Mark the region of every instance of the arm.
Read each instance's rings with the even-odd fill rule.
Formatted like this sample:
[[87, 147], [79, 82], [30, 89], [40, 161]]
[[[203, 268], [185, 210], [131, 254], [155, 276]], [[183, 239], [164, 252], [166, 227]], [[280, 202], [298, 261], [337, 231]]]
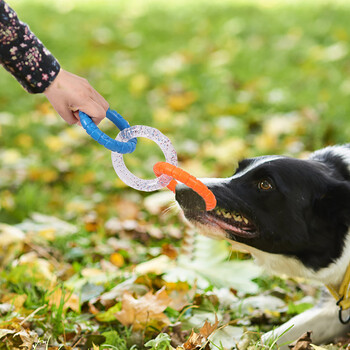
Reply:
[[2, 0], [0, 0], [0, 62], [21, 84], [29, 93], [41, 93], [47, 88], [56, 77], [60, 70], [60, 66], [58, 62], [36, 37], [30, 30], [28, 26], [20, 21], [14, 11]]
[[21, 84], [29, 93], [44, 93], [54, 108], [67, 123], [72, 124], [79, 122], [78, 110], [80, 110], [92, 117], [93, 121], [97, 124], [103, 119], [109, 106], [107, 102], [87, 81], [87, 80], [61, 69], [59, 63], [55, 58], [44, 46], [40, 41], [30, 30], [28, 26], [19, 20], [16, 13], [6, 4], [4, 0], [0, 0], [0, 62]]

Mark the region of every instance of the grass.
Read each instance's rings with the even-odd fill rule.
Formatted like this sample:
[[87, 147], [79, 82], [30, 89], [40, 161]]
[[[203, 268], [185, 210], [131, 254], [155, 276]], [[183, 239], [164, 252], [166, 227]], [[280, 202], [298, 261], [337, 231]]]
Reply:
[[[195, 176], [230, 176], [240, 158], [270, 153], [304, 156], [316, 149], [331, 144], [348, 142], [350, 134], [349, 112], [350, 108], [349, 9], [347, 2], [277, 1], [157, 1], [73, 1], [51, 2], [22, 0], [8, 2], [59, 60], [63, 68], [87, 79], [132, 125], [143, 124], [158, 128], [170, 138], [176, 148], [181, 166]], [[57, 116], [43, 96], [27, 94], [5, 70], [0, 71], [0, 221], [25, 231], [25, 239], [13, 242], [8, 250], [1, 252], [0, 305], [8, 303], [7, 295], [21, 297], [9, 302], [13, 305], [5, 314], [0, 310], [0, 328], [11, 330], [32, 312], [38, 310], [24, 328], [38, 335], [37, 349], [79, 346], [87, 348], [110, 341], [110, 348], [129, 349], [133, 346], [141, 349], [147, 341], [156, 342], [157, 331], [134, 332], [114, 318], [107, 322], [96, 321], [96, 314], [121, 307], [120, 296], [103, 304], [99, 297], [129, 279], [135, 266], [162, 254], [183, 254], [188, 243], [181, 233], [189, 230], [174, 212], [164, 213], [153, 196], [126, 188], [116, 176], [111, 165], [110, 154], [93, 141], [77, 126], [68, 126]], [[209, 315], [213, 310], [236, 322], [241, 328], [244, 323], [254, 330], [266, 331], [291, 316], [286, 312], [254, 315], [225, 307], [210, 296], [215, 287], [197, 288], [197, 293], [190, 302]], [[125, 156], [128, 167], [141, 177], [152, 177], [152, 165], [163, 157], [154, 143], [141, 139], [134, 154]], [[285, 305], [298, 303], [308, 292], [289, 280], [262, 277], [257, 281], [261, 292], [282, 289]], [[77, 288], [80, 292], [89, 286], [92, 297], [85, 294], [86, 301], [61, 300], [52, 305], [53, 290], [62, 284], [67, 297]], [[144, 277], [135, 286], [155, 291], [166, 285], [162, 275]], [[192, 317], [201, 315], [194, 307], [180, 314], [169, 309], [165, 313], [174, 322], [179, 315], [183, 325]], [[58, 218], [71, 224], [70, 228], [46, 218], [46, 224], [30, 218], [36, 212]], [[0, 349], [20, 346], [22, 338], [9, 333]], [[167, 332], [172, 338], [185, 336], [187, 329], [168, 328]], [[105, 120], [100, 127], [113, 138], [118, 132]], [[159, 348], [168, 346], [165, 337]], [[152, 205], [145, 205], [149, 197]]]

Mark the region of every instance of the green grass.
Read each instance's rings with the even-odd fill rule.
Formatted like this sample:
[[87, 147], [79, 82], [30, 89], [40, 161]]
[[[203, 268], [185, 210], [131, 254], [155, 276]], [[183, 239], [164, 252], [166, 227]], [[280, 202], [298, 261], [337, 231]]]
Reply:
[[[55, 2], [22, 0], [8, 2], [59, 60], [63, 68], [87, 79], [132, 125], [143, 124], [158, 128], [168, 136], [176, 148], [181, 166], [196, 176], [230, 176], [240, 158], [270, 153], [304, 156], [316, 149], [331, 144], [348, 142], [350, 135], [350, 45], [349, 5], [344, 1], [299, 1], [295, 2], [253, 1], [140, 1], [73, 1]], [[57, 283], [94, 283], [81, 273], [87, 268], [101, 268], [101, 261], [108, 261], [115, 250], [124, 256], [125, 262], [119, 275], [100, 282], [105, 293], [128, 278], [133, 267], [160, 254], [163, 244], [172, 244], [178, 251], [186, 242], [172, 238], [167, 234], [172, 230], [187, 231], [175, 213], [150, 213], [142, 200], [149, 195], [125, 187], [117, 178], [111, 164], [110, 153], [94, 142], [77, 126], [69, 126], [54, 113], [44, 96], [27, 94], [5, 70], [0, 71], [0, 222], [12, 225], [24, 222], [36, 211], [71, 222], [78, 231], [67, 236], [55, 231], [55, 239], [42, 232], [35, 237], [27, 230], [27, 242], [19, 246], [13, 257], [14, 261], [34, 249], [39, 249], [39, 257], [54, 263]], [[90, 347], [110, 341], [111, 348], [129, 349], [134, 345], [141, 349], [149, 339], [156, 350], [168, 347], [167, 338], [157, 346], [156, 333], [146, 332], [139, 338], [115, 319], [111, 322], [96, 322], [90, 306], [84, 302], [79, 304], [81, 311], [64, 310], [63, 303], [40, 309], [27, 328], [37, 332], [41, 343], [72, 346], [80, 333]], [[25, 304], [3, 315], [0, 310], [0, 326], [14, 321], [17, 315], [26, 316], [50, 300], [49, 286], [32, 279], [27, 269], [8, 262], [0, 274], [0, 306], [8, 293], [26, 296]], [[152, 165], [163, 157], [154, 143], [141, 140], [135, 154], [124, 156], [130, 169], [142, 177], [152, 177]], [[305, 295], [291, 282], [262, 276], [258, 283], [261, 291], [279, 289], [288, 290], [283, 300], [296, 312], [303, 307], [293, 306]], [[238, 310], [228, 310], [216, 303], [211, 309], [244, 320], [255, 330], [267, 330], [291, 316], [287, 314], [269, 316], [269, 321], [261, 324], [257, 315], [244, 315]], [[126, 218], [137, 224], [135, 229], [126, 230], [127, 236], [115, 236], [128, 245], [112, 249], [106, 222], [115, 217], [123, 224]], [[139, 283], [157, 290], [165, 283], [159, 275]], [[118, 132], [107, 120], [100, 127], [114, 138]], [[191, 309], [180, 315], [181, 322], [197, 313]], [[96, 303], [96, 308], [102, 313], [112, 306]], [[214, 287], [198, 291], [203, 299]], [[168, 308], [168, 317], [176, 321], [175, 314]], [[91, 229], [88, 216], [96, 215]], [[153, 234], [162, 231], [163, 237], [157, 240]], [[12, 348], [10, 341], [0, 349]], [[204, 310], [206, 302], [196, 300]], [[17, 335], [12, 344], [20, 343]]]

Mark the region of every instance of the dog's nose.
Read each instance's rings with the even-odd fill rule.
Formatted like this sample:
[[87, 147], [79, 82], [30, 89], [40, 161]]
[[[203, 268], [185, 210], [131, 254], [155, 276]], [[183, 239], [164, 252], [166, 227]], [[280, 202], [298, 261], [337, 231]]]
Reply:
[[193, 190], [187, 186], [183, 184], [177, 184], [176, 187], [175, 194], [175, 198], [180, 205], [183, 210], [201, 210], [205, 211], [206, 209], [206, 205], [204, 199], [198, 194]]

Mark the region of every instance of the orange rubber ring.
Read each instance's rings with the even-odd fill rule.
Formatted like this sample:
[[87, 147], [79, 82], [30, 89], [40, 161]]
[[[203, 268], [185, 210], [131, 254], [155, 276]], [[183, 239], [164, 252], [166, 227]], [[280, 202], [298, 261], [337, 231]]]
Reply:
[[175, 192], [175, 188], [177, 184], [177, 180], [181, 182], [191, 188], [201, 196], [204, 200], [206, 204], [206, 210], [208, 211], [214, 209], [216, 205], [216, 199], [213, 193], [209, 190], [207, 186], [205, 185], [199, 180], [185, 171], [178, 167], [166, 162], [159, 162], [154, 165], [153, 170], [156, 176], [158, 177], [163, 174], [164, 174], [174, 178], [167, 187], [172, 191]]

